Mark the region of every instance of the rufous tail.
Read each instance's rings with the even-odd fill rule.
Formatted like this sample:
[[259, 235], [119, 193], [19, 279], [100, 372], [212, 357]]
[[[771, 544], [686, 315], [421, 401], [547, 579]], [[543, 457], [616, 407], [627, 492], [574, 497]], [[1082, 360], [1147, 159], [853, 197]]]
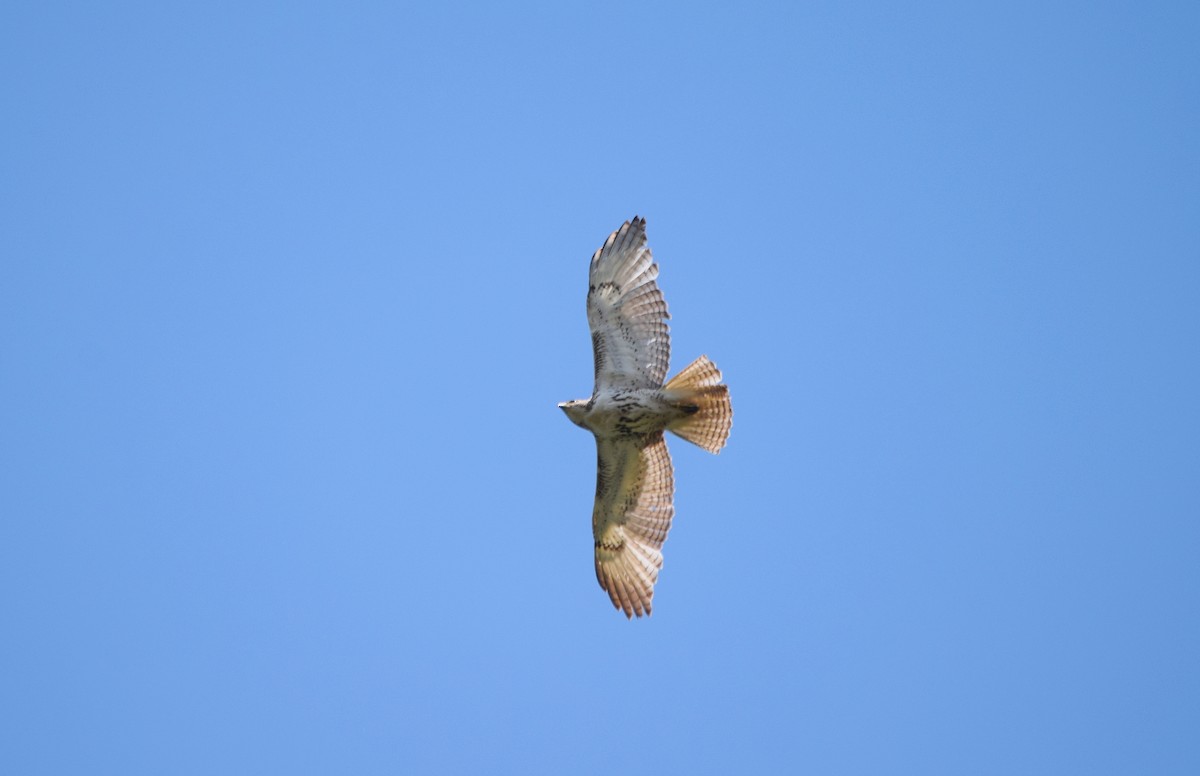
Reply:
[[731, 429], [733, 412], [728, 387], [721, 383], [722, 375], [718, 368], [705, 356], [701, 356], [665, 384], [664, 391], [686, 414], [668, 426], [668, 430], [714, 454], [719, 453], [727, 440]]

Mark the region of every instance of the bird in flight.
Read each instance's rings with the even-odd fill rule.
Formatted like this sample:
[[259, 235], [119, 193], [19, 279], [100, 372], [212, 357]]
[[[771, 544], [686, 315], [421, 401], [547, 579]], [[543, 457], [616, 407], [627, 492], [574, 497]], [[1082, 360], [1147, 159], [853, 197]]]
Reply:
[[598, 582], [626, 617], [650, 615], [654, 587], [663, 562], [661, 550], [673, 519], [673, 468], [663, 433], [668, 430], [714, 454], [725, 445], [732, 423], [732, 406], [719, 369], [703, 355], [665, 383], [670, 349], [667, 306], [656, 281], [659, 270], [646, 243], [645, 220], [636, 217], [613, 232], [591, 258], [587, 310], [594, 352], [595, 380], [592, 397], [558, 404], [573, 423], [594, 433], [598, 454], [596, 495], [592, 521], [595, 547], [595, 566]]

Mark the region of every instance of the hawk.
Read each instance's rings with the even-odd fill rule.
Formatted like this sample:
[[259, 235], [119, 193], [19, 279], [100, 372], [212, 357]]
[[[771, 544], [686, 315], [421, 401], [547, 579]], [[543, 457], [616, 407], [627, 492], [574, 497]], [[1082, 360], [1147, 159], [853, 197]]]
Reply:
[[646, 244], [645, 220], [636, 217], [613, 232], [591, 258], [587, 310], [594, 352], [595, 380], [592, 397], [558, 404], [573, 423], [594, 433], [598, 454], [596, 495], [592, 521], [597, 579], [615, 606], [628, 617], [650, 615], [654, 589], [662, 564], [662, 548], [673, 518], [673, 468], [663, 433], [668, 430], [714, 454], [723, 448], [732, 426], [732, 406], [719, 369], [703, 355], [665, 383], [670, 349], [667, 306], [656, 281], [659, 271]]

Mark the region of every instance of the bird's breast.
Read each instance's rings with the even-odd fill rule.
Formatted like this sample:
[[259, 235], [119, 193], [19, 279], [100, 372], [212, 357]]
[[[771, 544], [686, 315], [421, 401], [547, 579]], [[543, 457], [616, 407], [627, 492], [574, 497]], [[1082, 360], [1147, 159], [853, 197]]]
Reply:
[[598, 436], [607, 438], [618, 437], [643, 436], [664, 430], [676, 412], [662, 395], [661, 391], [652, 389], [617, 391], [595, 397], [590, 410], [585, 417], [585, 424]]

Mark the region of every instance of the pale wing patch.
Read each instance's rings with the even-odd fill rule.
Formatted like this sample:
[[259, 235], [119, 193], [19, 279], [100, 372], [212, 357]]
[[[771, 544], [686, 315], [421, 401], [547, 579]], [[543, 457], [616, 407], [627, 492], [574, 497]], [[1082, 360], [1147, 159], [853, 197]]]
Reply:
[[614, 605], [629, 617], [650, 614], [654, 588], [662, 563], [661, 549], [669, 531], [673, 515], [673, 468], [665, 441], [660, 432], [648, 441], [632, 439], [609, 440], [597, 438], [598, 456], [598, 478], [593, 520], [596, 572], [599, 583], [608, 593]]
[[610, 235], [591, 259], [587, 305], [589, 325], [592, 333], [595, 365], [595, 393], [614, 388], [660, 387], [666, 375], [670, 353], [669, 331], [665, 321], [669, 316], [665, 301], [656, 281], [658, 269], [646, 244], [645, 219], [635, 218]]

